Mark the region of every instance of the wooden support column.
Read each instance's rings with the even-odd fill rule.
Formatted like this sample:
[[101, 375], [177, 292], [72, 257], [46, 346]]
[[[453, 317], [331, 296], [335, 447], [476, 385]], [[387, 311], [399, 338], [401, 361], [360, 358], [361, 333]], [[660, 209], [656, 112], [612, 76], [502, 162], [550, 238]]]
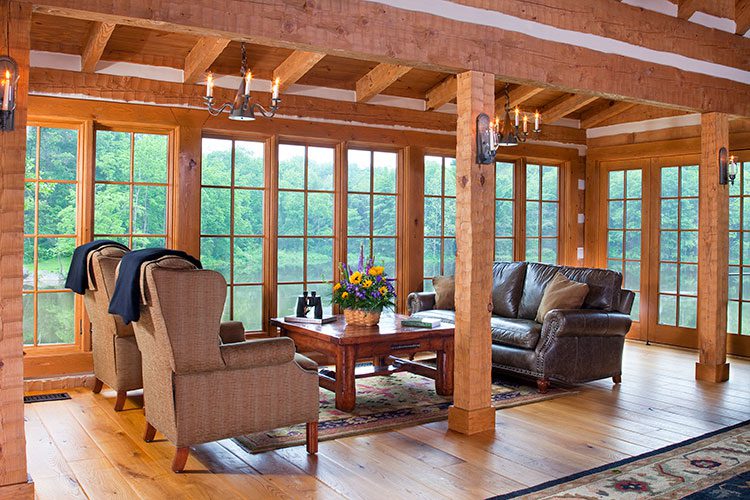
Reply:
[[400, 197], [403, 209], [401, 211], [402, 242], [399, 246], [399, 255], [398, 259], [402, 264], [402, 277], [400, 281], [400, 290], [398, 302], [398, 311], [407, 314], [406, 298], [410, 292], [422, 290], [424, 243], [424, 149], [416, 146], [409, 146], [404, 149], [404, 164], [402, 182], [399, 192], [404, 194]]
[[174, 136], [174, 161], [175, 165], [173, 182], [172, 205], [172, 223], [171, 240], [168, 245], [172, 248], [182, 250], [196, 257], [200, 256], [200, 211], [201, 189], [201, 151], [202, 133], [201, 128], [203, 120], [186, 111], [174, 109], [174, 113], [178, 123]]
[[454, 403], [449, 410], [449, 428], [467, 435], [494, 429], [495, 411], [491, 404], [491, 335], [490, 331], [493, 248], [495, 173], [495, 164], [481, 165], [476, 164], [476, 117], [483, 112], [492, 117], [495, 105], [494, 92], [494, 75], [473, 71], [458, 74], [457, 97], [457, 173], [456, 222], [457, 250], [455, 280], [456, 298], [454, 385]]
[[696, 380], [719, 382], [729, 380], [729, 365], [726, 361], [728, 281], [728, 232], [729, 226], [728, 185], [720, 185], [718, 161], [720, 148], [729, 146], [729, 128], [728, 115], [720, 113], [705, 113], [701, 119], [701, 154], [699, 188], [699, 214], [698, 281], [698, 312], [699, 360], [696, 364]]
[[0, 231], [0, 482], [0, 498], [34, 498], [33, 484], [27, 476], [23, 397], [22, 304], [23, 267], [24, 185], [28, 91], [31, 6], [25, 3], [10, 2], [6, 0], [0, 3], [0, 53], [10, 47], [10, 55], [17, 62], [20, 73], [14, 131], [0, 132]]

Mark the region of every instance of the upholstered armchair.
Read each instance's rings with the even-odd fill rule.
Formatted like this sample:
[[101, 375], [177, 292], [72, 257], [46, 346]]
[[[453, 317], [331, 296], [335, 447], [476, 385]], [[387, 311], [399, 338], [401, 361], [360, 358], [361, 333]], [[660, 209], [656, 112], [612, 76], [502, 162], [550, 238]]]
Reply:
[[141, 357], [131, 325], [125, 325], [120, 317], [107, 313], [111, 296], [114, 290], [116, 269], [121, 259], [127, 251], [120, 247], [112, 245], [107, 245], [90, 252], [87, 257], [89, 287], [84, 296], [85, 307], [92, 323], [92, 344], [95, 381], [94, 393], [99, 393], [105, 383], [117, 392], [115, 411], [122, 411], [128, 391], [142, 388]]
[[190, 263], [180, 258], [166, 257], [143, 265], [141, 269], [141, 314], [134, 327], [143, 358], [144, 399], [147, 424], [144, 439], [151, 442], [157, 430], [178, 447], [171, 468], [177, 473], [184, 469], [191, 445], [302, 423], [307, 423], [307, 452], [313, 454], [317, 452], [317, 428], [319, 405], [317, 364], [296, 353], [294, 343], [289, 338], [269, 338], [222, 345], [219, 341], [220, 320], [225, 302], [227, 286], [223, 277], [215, 271], [195, 269]]

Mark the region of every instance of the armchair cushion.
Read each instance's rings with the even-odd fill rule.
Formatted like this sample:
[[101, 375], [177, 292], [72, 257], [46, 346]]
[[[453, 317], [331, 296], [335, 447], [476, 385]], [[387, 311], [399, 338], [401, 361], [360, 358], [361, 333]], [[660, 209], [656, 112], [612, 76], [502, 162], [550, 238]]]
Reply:
[[239, 343], [222, 345], [220, 348], [222, 357], [228, 369], [237, 369], [284, 364], [293, 361], [295, 356], [295, 348], [294, 343], [291, 339], [284, 337], [275, 338], [251, 340]]
[[543, 328], [544, 333], [554, 328], [557, 337], [624, 337], [630, 328], [632, 321], [628, 315], [617, 312], [609, 312], [594, 310], [557, 309], [549, 312], [545, 318]]
[[316, 362], [305, 356], [301, 354], [297, 353], [294, 356], [294, 361], [303, 369], [308, 371], [312, 371], [317, 373], [318, 365]]
[[226, 344], [244, 342], [246, 337], [244, 335], [245, 331], [243, 323], [238, 321], [229, 321], [221, 323], [219, 333], [222, 343]]

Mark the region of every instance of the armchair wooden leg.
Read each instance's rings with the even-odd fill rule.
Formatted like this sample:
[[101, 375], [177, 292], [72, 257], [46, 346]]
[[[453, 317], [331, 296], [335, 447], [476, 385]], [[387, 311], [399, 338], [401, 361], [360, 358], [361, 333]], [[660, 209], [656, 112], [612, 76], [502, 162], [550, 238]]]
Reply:
[[93, 389], [93, 393], [95, 394], [99, 394], [101, 391], [103, 387], [103, 382], [97, 378], [96, 380], [95, 378], [95, 383]]
[[177, 447], [176, 450], [175, 456], [172, 463], [172, 471], [176, 473], [183, 472], [189, 455], [190, 447]]
[[126, 391], [117, 391], [117, 396], [114, 408], [115, 411], [122, 411], [122, 408], [123, 410], [126, 399], [127, 393]]
[[148, 422], [146, 422], [146, 427], [143, 438], [145, 442], [151, 442], [155, 439], [156, 429]]
[[537, 379], [537, 382], [538, 392], [542, 394], [547, 393], [549, 389], [550, 385], [550, 380], [545, 378], [541, 379]]
[[616, 375], [615, 375], [612, 377], [614, 385], [615, 384], [620, 384], [622, 381], [622, 375], [620, 374]]
[[318, 421], [314, 422], [308, 422], [306, 425], [306, 447], [307, 453], [313, 455], [317, 453], [318, 449]]

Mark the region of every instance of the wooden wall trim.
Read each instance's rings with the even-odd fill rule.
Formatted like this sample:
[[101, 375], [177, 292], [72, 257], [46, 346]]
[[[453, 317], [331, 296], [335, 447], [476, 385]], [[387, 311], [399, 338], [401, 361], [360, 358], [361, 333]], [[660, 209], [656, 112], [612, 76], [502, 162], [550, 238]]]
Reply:
[[0, 288], [0, 383], [0, 486], [27, 483], [26, 448], [24, 429], [22, 344], [23, 340], [23, 317], [22, 308], [24, 224], [24, 183], [29, 73], [29, 58], [31, 15], [31, 7], [27, 4], [6, 1], [0, 3], [0, 47], [9, 47], [11, 56], [18, 64], [20, 75], [16, 97], [15, 130], [0, 133], [0, 211], [0, 274], [2, 281]]
[[182, 250], [194, 256], [200, 256], [200, 231], [201, 157], [202, 132], [201, 127], [204, 120], [184, 110], [174, 110], [174, 116], [180, 124], [176, 129], [172, 146], [173, 169], [172, 210], [171, 233], [168, 237], [168, 247]]
[[402, 236], [399, 251], [398, 261], [402, 263], [402, 272], [400, 282], [400, 291], [398, 301], [398, 312], [407, 313], [406, 302], [407, 295], [412, 292], [422, 290], [424, 247], [424, 149], [418, 146], [405, 147], [404, 154], [402, 184], [399, 190], [402, 202], [401, 220]]

